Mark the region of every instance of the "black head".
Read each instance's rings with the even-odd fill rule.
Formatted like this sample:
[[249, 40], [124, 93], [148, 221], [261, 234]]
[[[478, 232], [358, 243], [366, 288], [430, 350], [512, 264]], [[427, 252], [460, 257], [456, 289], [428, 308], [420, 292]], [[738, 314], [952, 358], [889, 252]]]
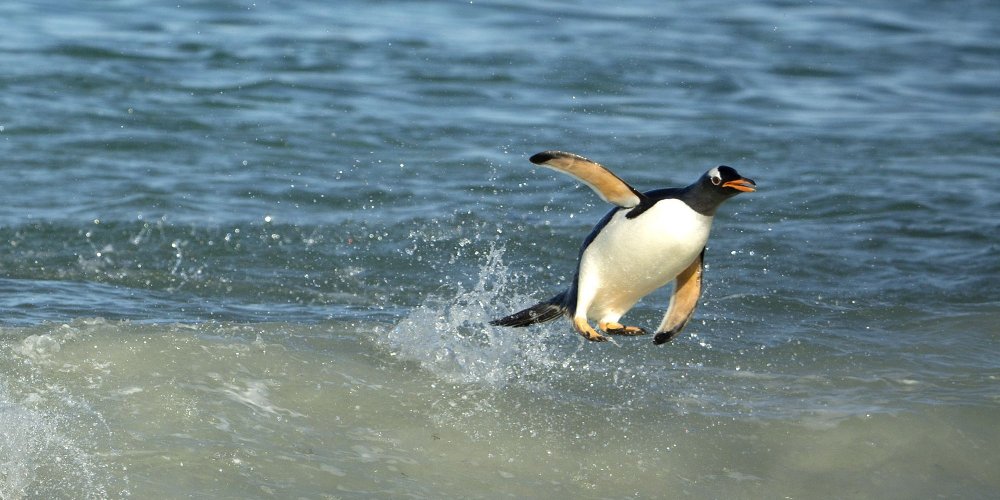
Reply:
[[751, 179], [742, 177], [736, 170], [728, 166], [722, 165], [709, 170], [705, 173], [700, 181], [706, 188], [714, 190], [729, 197], [733, 196], [742, 192], [752, 192], [756, 190], [756, 183]]
[[725, 200], [742, 192], [752, 192], [756, 190], [756, 183], [751, 179], [743, 177], [734, 169], [724, 165], [710, 169], [697, 181], [685, 189], [684, 201], [699, 212], [711, 216]]

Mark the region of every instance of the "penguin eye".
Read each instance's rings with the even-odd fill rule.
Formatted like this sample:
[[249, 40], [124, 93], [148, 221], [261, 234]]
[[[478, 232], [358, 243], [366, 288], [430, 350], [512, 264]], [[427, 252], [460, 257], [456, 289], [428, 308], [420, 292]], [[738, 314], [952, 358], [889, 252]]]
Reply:
[[722, 181], [721, 177], [717, 176], [712, 176], [711, 179], [712, 184], [718, 186], [721, 182]]

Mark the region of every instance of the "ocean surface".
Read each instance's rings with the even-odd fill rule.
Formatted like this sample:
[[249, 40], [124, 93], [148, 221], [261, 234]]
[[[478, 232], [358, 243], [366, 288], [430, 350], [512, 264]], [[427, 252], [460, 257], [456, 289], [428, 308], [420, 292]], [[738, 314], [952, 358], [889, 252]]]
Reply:
[[[0, 12], [0, 499], [113, 498], [997, 498], [1000, 487], [1000, 5], [997, 1], [748, 2], [419, 1], [259, 1], [166, 2], [115, 0], [106, 2], [2, 1]], [[520, 330], [491, 326], [487, 321], [554, 295], [572, 280], [579, 244], [608, 207], [585, 186], [526, 161], [547, 148], [573, 151], [603, 163], [641, 190], [687, 185], [712, 166], [727, 164], [757, 181], [759, 192], [740, 195], [721, 208], [709, 243], [704, 294], [692, 324], [672, 343], [655, 347], [650, 336], [586, 343], [565, 320]], [[624, 320], [655, 329], [670, 296], [666, 288], [644, 299]]]

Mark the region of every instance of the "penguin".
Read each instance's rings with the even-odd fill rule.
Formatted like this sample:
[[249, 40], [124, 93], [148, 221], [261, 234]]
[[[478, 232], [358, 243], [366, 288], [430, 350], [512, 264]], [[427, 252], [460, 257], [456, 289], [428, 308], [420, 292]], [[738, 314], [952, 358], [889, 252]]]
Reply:
[[590, 321], [596, 321], [599, 330], [605, 334], [633, 336], [647, 334], [648, 330], [635, 326], [625, 326], [618, 322], [641, 298], [674, 280], [674, 289], [666, 312], [654, 336], [654, 344], [663, 344], [675, 338], [691, 319], [701, 293], [705, 249], [715, 213], [723, 202], [740, 193], [756, 191], [756, 183], [751, 179], [743, 177], [733, 168], [722, 165], [710, 169], [691, 185], [681, 188], [669, 188], [640, 192], [603, 166], [579, 155], [560, 151], [544, 151], [529, 157], [530, 162], [574, 177], [590, 187], [599, 197], [615, 206], [596, 225], [582, 245], [574, 278], [569, 288], [549, 299], [523, 310], [490, 322], [494, 326], [522, 327], [554, 320], [562, 316], [570, 318], [576, 331], [589, 341], [608, 341], [607, 337], [593, 328]]

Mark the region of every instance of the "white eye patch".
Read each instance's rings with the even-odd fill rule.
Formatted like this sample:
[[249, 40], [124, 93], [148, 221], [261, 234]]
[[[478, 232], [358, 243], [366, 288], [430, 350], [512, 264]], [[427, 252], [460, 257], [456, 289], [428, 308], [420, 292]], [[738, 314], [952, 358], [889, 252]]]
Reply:
[[708, 172], [711, 182], [715, 185], [719, 185], [722, 181], [720, 172], [719, 172], [718, 168], [713, 168]]

